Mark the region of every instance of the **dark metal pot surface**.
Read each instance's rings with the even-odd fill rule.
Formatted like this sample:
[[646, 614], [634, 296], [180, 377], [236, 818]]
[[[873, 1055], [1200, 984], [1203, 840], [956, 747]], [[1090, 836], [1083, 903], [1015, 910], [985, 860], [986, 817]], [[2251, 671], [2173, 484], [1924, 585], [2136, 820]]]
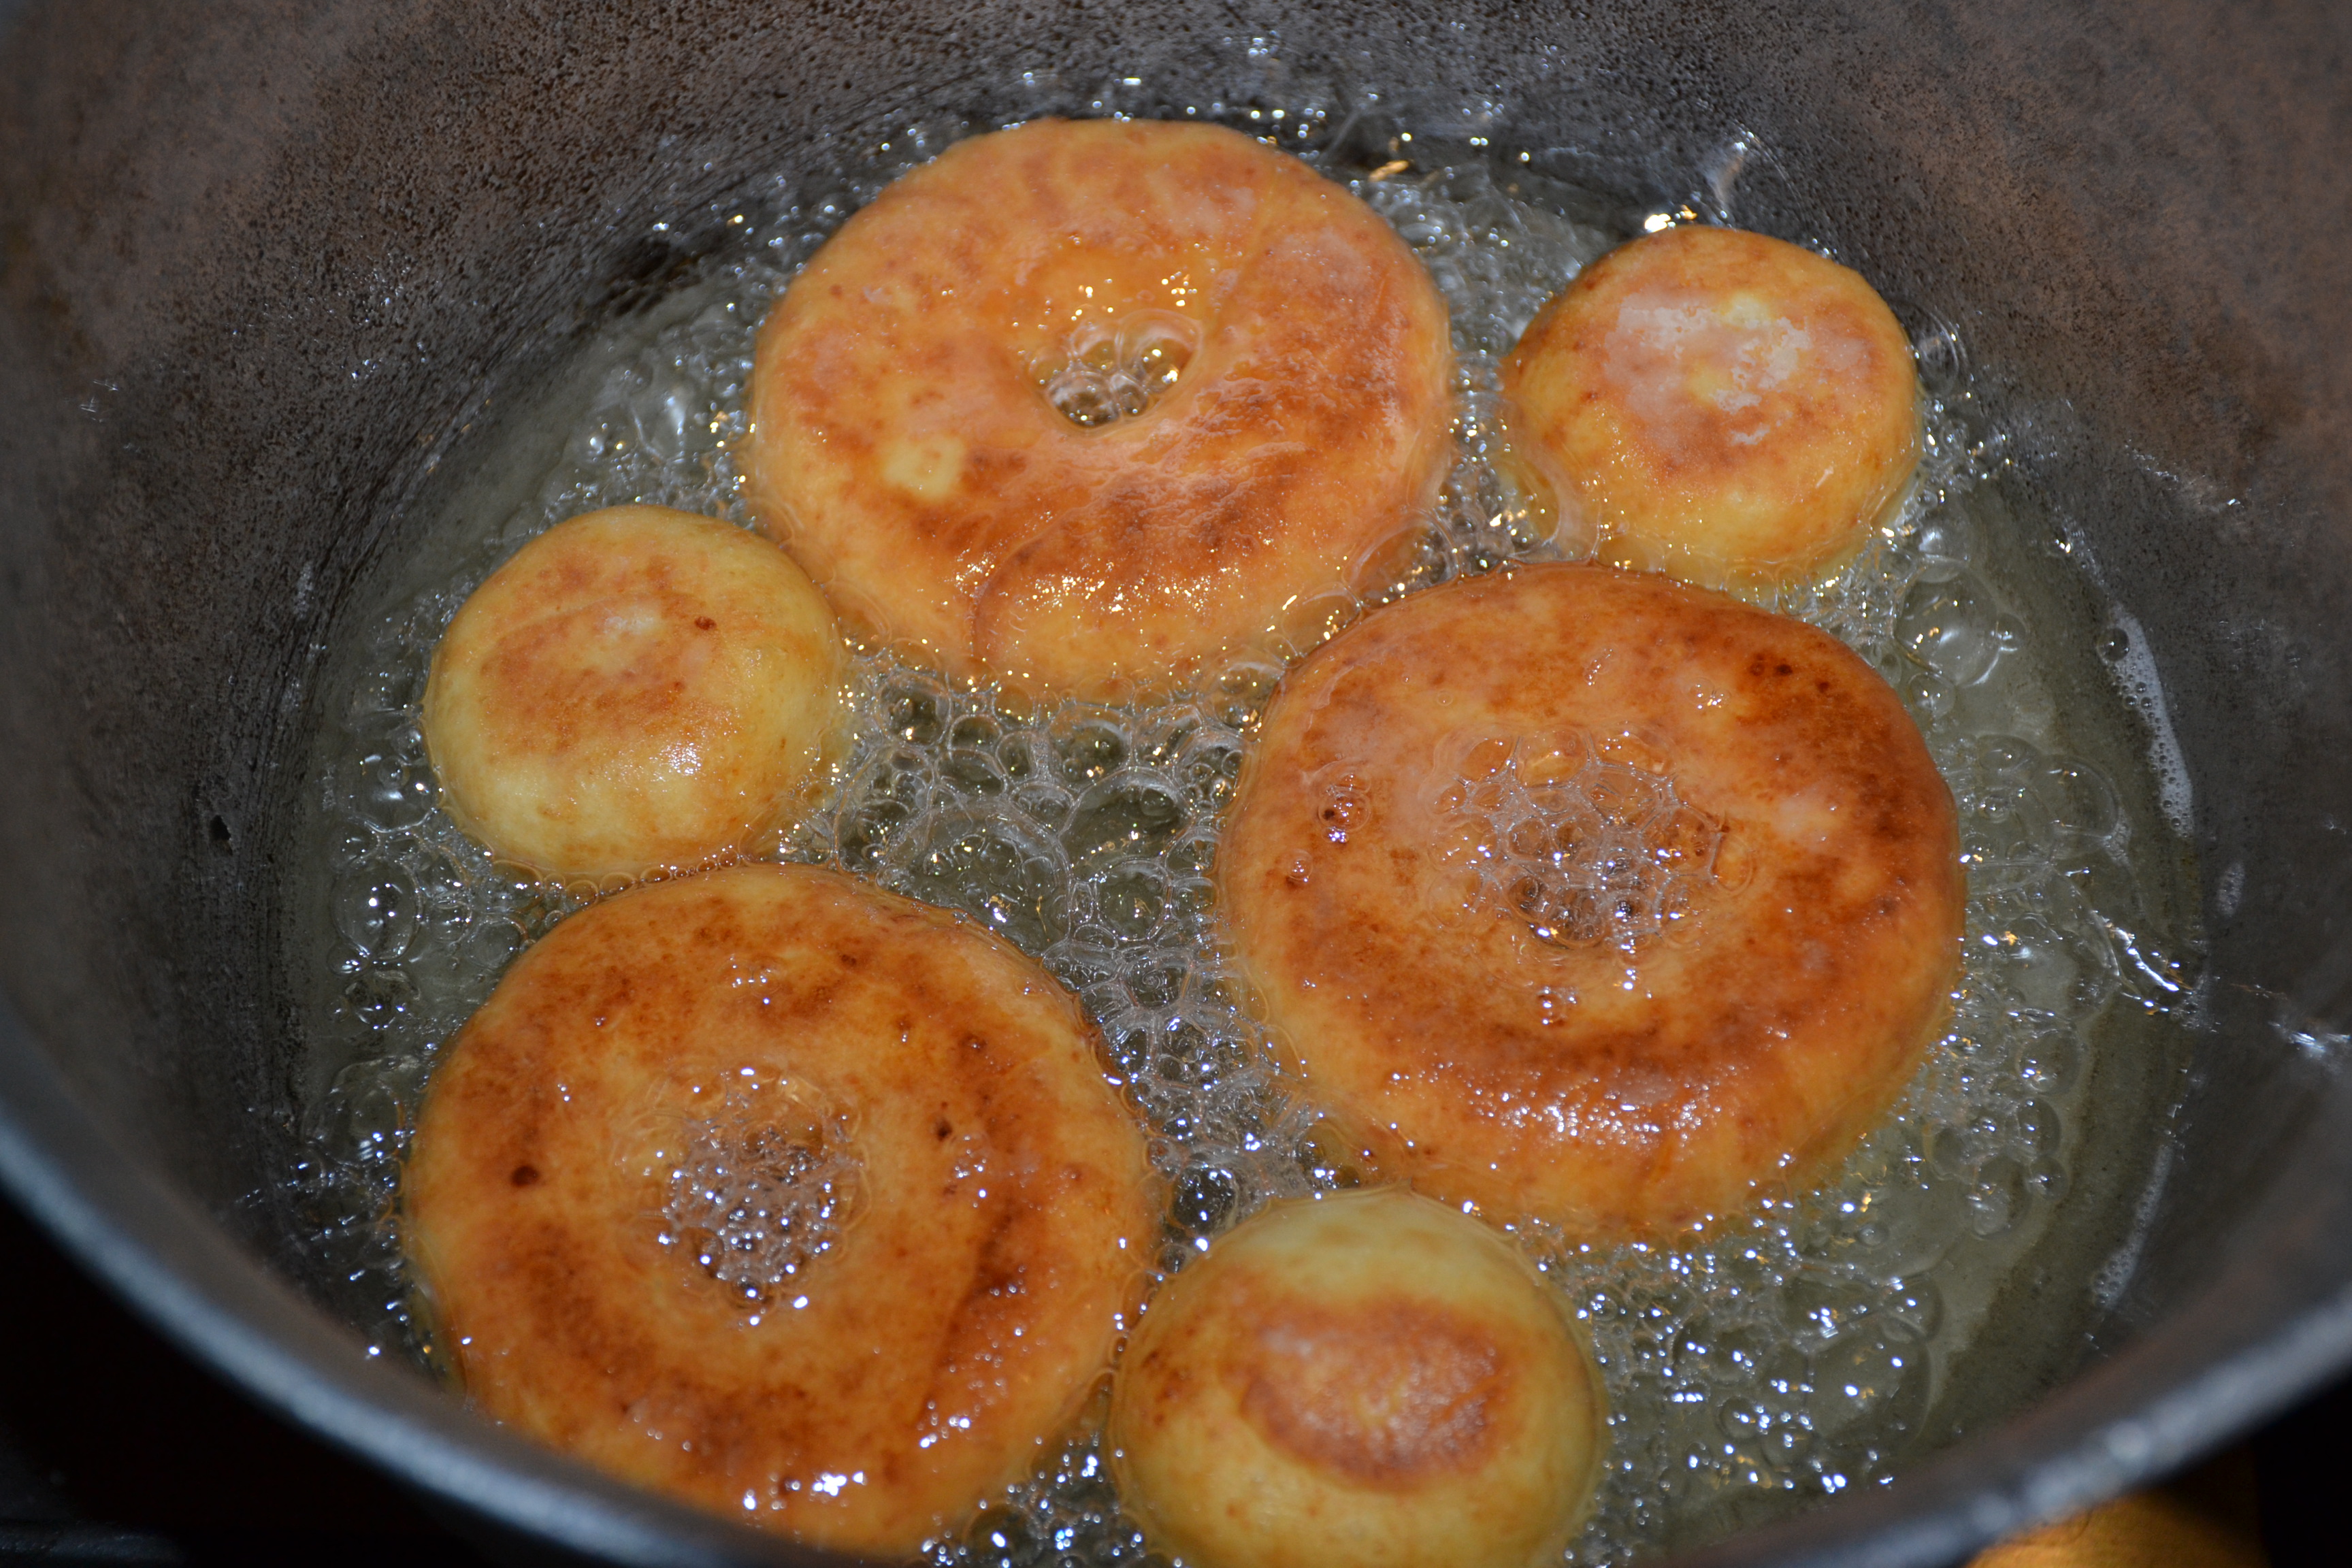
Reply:
[[1689, 1563], [1927, 1564], [2147, 1478], [2225, 1438], [2352, 1360], [2352, 1098], [2341, 1022], [2352, 986], [2352, 13], [2317, 1], [2237, 12], [2196, 5], [1503, 4], [824, 3], [501, 6], [247, 1], [169, 10], [87, 0], [0, 11], [0, 1180], [135, 1306], [245, 1387], [408, 1481], [525, 1535], [628, 1562], [713, 1562], [809, 1557], [624, 1489], [488, 1426], [415, 1373], [380, 1363], [296, 1288], [283, 1177], [297, 1147], [298, 1056], [278, 962], [278, 888], [321, 663], [480, 418], [713, 241], [683, 219], [925, 101], [988, 113], [1024, 69], [1082, 87], [1146, 59], [1171, 102], [1307, 72], [1457, 114], [1626, 199], [1685, 199], [1737, 137], [1761, 150], [1728, 215], [1742, 225], [1824, 241], [1874, 279], [1909, 321], [1953, 328], [2012, 454], [2002, 499], [2049, 573], [2016, 588], [2093, 616], [2094, 584], [2145, 628], [2195, 805], [2180, 885], [2203, 888], [2204, 974], [2178, 1050], [2112, 1051], [2095, 1184], [2147, 1194], [2130, 1237], [2077, 1237], [2124, 1268], [2095, 1306], [2063, 1268], [2026, 1275], [2000, 1310], [2032, 1329], [1971, 1358], [1974, 1395], [1899, 1480], [1699, 1552]]

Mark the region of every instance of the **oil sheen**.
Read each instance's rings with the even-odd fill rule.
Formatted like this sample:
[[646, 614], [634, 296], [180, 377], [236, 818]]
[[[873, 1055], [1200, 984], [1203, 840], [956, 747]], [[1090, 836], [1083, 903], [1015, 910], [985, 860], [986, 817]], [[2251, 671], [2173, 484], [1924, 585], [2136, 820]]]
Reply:
[[[1916, 492], [1836, 581], [1787, 594], [1778, 606], [1845, 640], [1903, 694], [1958, 802], [1969, 882], [1967, 957], [1952, 1022], [1897, 1110], [1828, 1191], [1777, 1202], [1687, 1245], [1589, 1248], [1525, 1227], [1518, 1237], [1593, 1334], [1612, 1408], [1612, 1448], [1599, 1507], [1569, 1560], [1596, 1564], [1706, 1538], [1889, 1476], [1912, 1452], [1994, 1292], [2069, 1194], [2090, 1045], [2105, 1015], [2178, 1005], [2185, 941], [2150, 931], [2147, 856], [2114, 784], [2077, 758], [2068, 737], [2123, 718], [2059, 710], [2043, 628], [2002, 597], [1991, 479], [2001, 460], [1948, 340], [1918, 342], [1931, 407]], [[729, 241], [684, 284], [583, 351], [545, 429], [475, 458], [485, 479], [417, 535], [430, 542], [378, 613], [354, 618], [315, 753], [302, 884], [287, 891], [309, 1079], [308, 1156], [295, 1177], [317, 1279], [385, 1355], [435, 1362], [428, 1315], [403, 1263], [394, 1197], [401, 1157], [436, 1056], [520, 950], [612, 886], [533, 884], [496, 865], [437, 809], [415, 712], [433, 645], [468, 592], [520, 544], [561, 520], [603, 505], [651, 502], [750, 523], [733, 459], [754, 331], [799, 264], [889, 177], [983, 124], [941, 116], [876, 140], [824, 179], [793, 174], [718, 216]], [[841, 868], [976, 919], [1045, 963], [1091, 1010], [1175, 1191], [1160, 1266], [1170, 1272], [1268, 1200], [1378, 1181], [1381, 1173], [1328, 1132], [1285, 1072], [1222, 940], [1209, 881], [1222, 819], [1278, 662], [1235, 663], [1187, 700], [1122, 708], [1032, 705], [1015, 693], [963, 689], [870, 649], [853, 670], [856, 739], [818, 814], [759, 854]], [[1497, 364], [1537, 309], [1591, 260], [1639, 227], [1596, 196], [1534, 178], [1513, 148], [1441, 125], [1423, 130], [1334, 94], [1175, 107], [1265, 136], [1351, 184], [1423, 258], [1450, 307], [1459, 366], [1458, 456], [1403, 592], [1563, 552], [1498, 457]], [[811, 1153], [753, 1182], [709, 1150], [683, 1163], [671, 1221], [751, 1292], [815, 1258], [855, 1217], [857, 1173]], [[1095, 1437], [1083, 1433], [932, 1554], [945, 1563], [1077, 1567], [1143, 1558]], [[1142, 353], [1054, 384], [1080, 422], [1140, 416], [1164, 367]], [[1507, 838], [1521, 807], [1508, 780], [1463, 806]], [[1065, 110], [1141, 107], [1117, 85]], [[1592, 921], [1563, 889], [1546, 919]]]

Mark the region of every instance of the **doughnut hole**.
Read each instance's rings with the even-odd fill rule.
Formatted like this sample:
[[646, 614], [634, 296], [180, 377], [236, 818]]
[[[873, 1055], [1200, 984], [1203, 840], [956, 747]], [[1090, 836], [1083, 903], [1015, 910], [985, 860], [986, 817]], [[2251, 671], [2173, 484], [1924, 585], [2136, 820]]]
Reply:
[[1279, 1203], [1233, 1230], [1159, 1291], [1126, 1352], [1114, 1389], [1108, 1430], [1120, 1491], [1160, 1551], [1202, 1568], [1467, 1568], [1537, 1563], [1558, 1556], [1591, 1503], [1605, 1452], [1605, 1398], [1586, 1349], [1535, 1272], [1505, 1240], [1475, 1221], [1398, 1187]]
[[812, 805], [845, 731], [847, 655], [830, 609], [802, 571], [772, 543], [723, 522], [656, 507], [618, 507], [570, 519], [530, 542], [467, 599], [436, 651], [420, 717], [445, 809], [492, 852], [550, 878], [635, 877], [654, 868], [697, 866], [794, 820]]
[[1047, 355], [1033, 374], [1048, 399], [1064, 416], [1081, 428], [1093, 428], [1145, 413], [1175, 387], [1199, 347], [1199, 324], [1172, 310], [1143, 310], [1131, 314], [1113, 327], [1099, 321], [1084, 321], [1071, 331], [1064, 355]]
[[1684, 225], [1630, 242], [1594, 263], [1538, 314], [1502, 367], [1514, 452], [1555, 490], [1566, 544], [1591, 544], [1604, 562], [1741, 592], [1762, 593], [1829, 575], [1844, 565], [1906, 493], [1920, 454], [1921, 395], [1907, 339], [1887, 306], [1858, 274], [1797, 246], [1746, 231]]

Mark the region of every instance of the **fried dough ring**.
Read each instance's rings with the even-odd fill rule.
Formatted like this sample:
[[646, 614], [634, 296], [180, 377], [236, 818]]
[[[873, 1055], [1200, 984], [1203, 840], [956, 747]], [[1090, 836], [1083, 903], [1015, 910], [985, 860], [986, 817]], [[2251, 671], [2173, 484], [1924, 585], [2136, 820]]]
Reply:
[[[1142, 1289], [1164, 1202], [1139, 1131], [1105, 1080], [1094, 1028], [1045, 971], [971, 924], [825, 870], [759, 864], [651, 885], [591, 906], [527, 952], [457, 1038], [432, 1084], [403, 1185], [408, 1242], [473, 1402], [493, 1415], [619, 1476], [761, 1526], [839, 1550], [900, 1554], [1027, 1469], [1096, 1385]], [[712, 1212], [736, 1200], [771, 1216], [727, 1227]]]
[[1606, 1451], [1606, 1402], [1586, 1348], [1533, 1269], [1507, 1243], [1476, 1221], [1395, 1187], [1278, 1204], [1230, 1231], [1156, 1294], [1119, 1364], [1108, 1430], [1123, 1500], [1142, 1518], [1160, 1549], [1200, 1568], [1506, 1568], [1556, 1560], [1592, 1500]]
[[1567, 521], [1596, 537], [1601, 559], [1619, 565], [1665, 572], [1705, 585], [1757, 591], [1822, 577], [1844, 565], [1907, 489], [1920, 453], [1920, 395], [1908, 340], [1885, 303], [1860, 275], [1795, 245], [1742, 230], [1683, 225], [1633, 241], [1600, 258], [1539, 313], [1502, 366], [1516, 450], [1551, 479]]
[[572, 517], [530, 542], [467, 599], [436, 649], [420, 721], [445, 808], [478, 841], [545, 876], [602, 878], [701, 864], [804, 807], [845, 729], [847, 656], [830, 609], [803, 573], [773, 544], [724, 522], [658, 507], [626, 505]]
[[[755, 510], [855, 622], [963, 678], [986, 673], [1060, 693], [1112, 696], [1185, 679], [1209, 659], [1329, 612], [1340, 593], [1380, 586], [1450, 461], [1453, 361], [1446, 309], [1418, 259], [1371, 209], [1298, 161], [1233, 132], [1194, 124], [1045, 121], [963, 142], [895, 183], [819, 250], [761, 330], [744, 467]], [[1116, 349], [1118, 331], [1191, 356], [1171, 390], [1145, 412], [1083, 428], [1050, 402], [1042, 384], [1056, 367]]]
[[1311, 1091], [1421, 1190], [1507, 1215], [1539, 1215], [1588, 1237], [1654, 1237], [1747, 1206], [1761, 1186], [1806, 1181], [1841, 1158], [1887, 1110], [1945, 1017], [1956, 976], [1964, 894], [1952, 802], [1917, 731], [1888, 687], [1845, 647], [1811, 626], [1662, 578], [1595, 566], [1548, 565], [1454, 583], [1373, 613], [1292, 669], [1268, 711], [1218, 857], [1220, 893], [1241, 956], [1303, 1063]]

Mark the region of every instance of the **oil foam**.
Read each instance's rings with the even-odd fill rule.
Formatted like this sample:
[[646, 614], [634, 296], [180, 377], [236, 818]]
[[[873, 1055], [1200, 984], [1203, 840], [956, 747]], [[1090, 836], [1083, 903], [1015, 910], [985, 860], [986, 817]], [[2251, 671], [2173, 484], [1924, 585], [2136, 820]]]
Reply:
[[[2092, 1027], [2108, 1008], [2169, 1006], [2181, 979], [2156, 937], [2116, 790], [2067, 751], [2040, 662], [2043, 639], [1993, 588], [1985, 497], [2000, 453], [1973, 422], [1964, 372], [1931, 377], [1926, 465], [1915, 496], [1836, 582], [1788, 593], [1778, 607], [1838, 635], [1888, 679], [1918, 721], [1958, 805], [1970, 886], [1968, 956], [1951, 1026], [1901, 1107], [1829, 1192], [1780, 1201], [1687, 1244], [1596, 1251], [1529, 1228], [1520, 1237], [1593, 1336], [1612, 1405], [1613, 1450], [1600, 1507], [1569, 1560], [1592, 1564], [1706, 1538], [1887, 1476], [1906, 1458], [1998, 1285], [2068, 1192]], [[297, 939], [315, 1079], [309, 1156], [296, 1174], [321, 1280], [384, 1353], [434, 1361], [428, 1314], [401, 1258], [397, 1170], [436, 1058], [519, 951], [609, 887], [512, 882], [436, 808], [415, 710], [433, 645], [467, 593], [525, 539], [600, 505], [650, 501], [749, 523], [733, 460], [754, 331], [799, 264], [887, 179], [972, 127], [945, 116], [883, 140], [846, 176], [792, 183], [726, 216], [735, 240], [691, 283], [582, 358], [593, 384], [557, 459], [526, 504], [474, 526], [446, 526], [411, 579], [429, 585], [359, 626], [358, 677], [332, 694], [311, 795], [331, 928]], [[1150, 1124], [1152, 1156], [1174, 1184], [1160, 1266], [1169, 1272], [1265, 1202], [1379, 1179], [1289, 1084], [1222, 940], [1209, 881], [1221, 822], [1276, 664], [1238, 662], [1189, 700], [1127, 708], [1032, 706], [866, 652], [856, 669], [857, 741], [824, 809], [763, 854], [839, 867], [976, 919], [1042, 960], [1085, 1001]], [[1322, 161], [1391, 223], [1427, 264], [1452, 311], [1460, 377], [1459, 455], [1402, 591], [1561, 553], [1541, 514], [1498, 462], [1498, 362], [1541, 303], [1622, 236], [1587, 216], [1605, 205], [1525, 175], [1509, 148], [1397, 131], [1367, 159], [1362, 106], [1307, 91], [1286, 110], [1258, 98], [1190, 108]], [[733, 1108], [688, 1131], [667, 1220], [717, 1276], [757, 1300], [822, 1252], [856, 1175], [829, 1165], [821, 1131], [770, 1148]], [[940, 1563], [1073, 1568], [1140, 1560], [1147, 1544], [1120, 1508], [1094, 1438], [1081, 1436], [933, 1553]], [[1529, 838], [1515, 875], [1490, 889], [1565, 940], [1647, 941], [1710, 828], [1681, 809], [1668, 847], [1628, 840], [1622, 889]], [[1080, 424], [1137, 416], [1181, 357], [1141, 332], [1040, 372]], [[1546, 816], [1528, 803], [1528, 758], [1463, 806], [1503, 843]], [[1140, 78], [1074, 106], [1040, 90], [1039, 108], [1118, 110]]]

